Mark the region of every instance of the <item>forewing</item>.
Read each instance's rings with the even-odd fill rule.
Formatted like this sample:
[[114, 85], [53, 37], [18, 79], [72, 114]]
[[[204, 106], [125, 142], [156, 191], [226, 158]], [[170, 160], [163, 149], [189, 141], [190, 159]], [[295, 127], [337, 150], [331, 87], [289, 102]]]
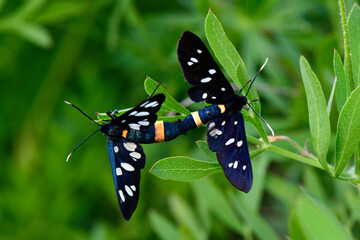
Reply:
[[223, 169], [225, 175], [228, 180], [233, 185], [238, 189], [245, 192], [249, 192], [252, 186], [253, 176], [249, 152], [247, 143], [243, 117], [241, 112], [239, 110], [237, 113], [232, 115], [228, 122], [226, 122], [222, 136], [222, 137], [218, 144], [216, 151], [217, 157], [219, 162]]
[[138, 105], [115, 119], [113, 123], [117, 125], [122, 125], [124, 130], [125, 129], [143, 130], [147, 129], [153, 125], [157, 119], [157, 113], [165, 99], [165, 94], [158, 94], [151, 97], [146, 100]]
[[185, 79], [194, 86], [188, 91], [189, 96], [192, 100], [197, 102], [206, 100], [209, 103], [224, 103], [228, 97], [234, 94], [232, 87], [221, 71], [217, 64], [200, 38], [194, 34], [186, 30], [181, 36], [178, 43], [177, 53], [179, 62]]
[[144, 168], [145, 162], [145, 155], [141, 146], [135, 143], [126, 141], [125, 139], [116, 140], [108, 139], [107, 143], [113, 177], [115, 189], [118, 201], [123, 217], [127, 220], [129, 220], [136, 208], [138, 203], [139, 195], [140, 169]]

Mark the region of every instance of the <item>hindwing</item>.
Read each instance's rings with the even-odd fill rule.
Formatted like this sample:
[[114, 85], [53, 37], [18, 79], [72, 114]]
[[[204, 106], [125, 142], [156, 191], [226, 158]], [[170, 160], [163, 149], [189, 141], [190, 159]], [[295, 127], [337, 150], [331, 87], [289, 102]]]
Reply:
[[233, 185], [238, 189], [245, 192], [249, 192], [252, 186], [253, 178], [252, 168], [250, 158], [246, 137], [243, 115], [239, 110], [238, 112], [230, 116], [224, 115], [213, 121], [213, 128], [208, 127], [208, 144], [210, 149], [216, 152], [217, 157], [226, 177], [232, 185]]

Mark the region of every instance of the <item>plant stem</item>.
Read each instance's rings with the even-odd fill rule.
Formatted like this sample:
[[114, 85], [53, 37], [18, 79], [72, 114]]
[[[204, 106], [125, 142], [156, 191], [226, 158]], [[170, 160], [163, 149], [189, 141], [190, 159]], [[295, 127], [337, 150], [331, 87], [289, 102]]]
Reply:
[[345, 66], [350, 82], [351, 91], [354, 90], [354, 82], [352, 72], [351, 62], [350, 55], [349, 38], [348, 34], [348, 30], [347, 26], [344, 0], [339, 0], [339, 4], [341, 20], [343, 30], [344, 40], [345, 60]]

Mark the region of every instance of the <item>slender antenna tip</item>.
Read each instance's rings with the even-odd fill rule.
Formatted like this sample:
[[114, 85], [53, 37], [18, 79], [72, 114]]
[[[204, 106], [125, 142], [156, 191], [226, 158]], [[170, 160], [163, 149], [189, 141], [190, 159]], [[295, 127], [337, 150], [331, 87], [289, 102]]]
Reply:
[[63, 101], [67, 104], [70, 105], [71, 105], [73, 104], [67, 101]]
[[264, 63], [260, 69], [259, 71], [262, 71], [263, 67], [264, 68], [268, 61], [268, 59], [267, 57]]
[[69, 159], [72, 154], [71, 152], [67, 157], [66, 160], [67, 163]]

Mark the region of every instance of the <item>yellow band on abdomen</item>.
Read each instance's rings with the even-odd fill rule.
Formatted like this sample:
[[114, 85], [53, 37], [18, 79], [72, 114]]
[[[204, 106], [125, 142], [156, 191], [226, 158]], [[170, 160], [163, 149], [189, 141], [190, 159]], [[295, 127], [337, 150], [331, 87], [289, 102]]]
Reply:
[[226, 111], [225, 105], [221, 104], [219, 104], [218, 106], [220, 109], [222, 114], [223, 113]]
[[203, 125], [202, 121], [199, 115], [198, 111], [194, 112], [191, 113], [191, 114], [196, 125], [198, 127], [202, 125]]
[[156, 121], [154, 125], [155, 127], [155, 142], [164, 142], [165, 140], [165, 139], [164, 122], [162, 121]]

